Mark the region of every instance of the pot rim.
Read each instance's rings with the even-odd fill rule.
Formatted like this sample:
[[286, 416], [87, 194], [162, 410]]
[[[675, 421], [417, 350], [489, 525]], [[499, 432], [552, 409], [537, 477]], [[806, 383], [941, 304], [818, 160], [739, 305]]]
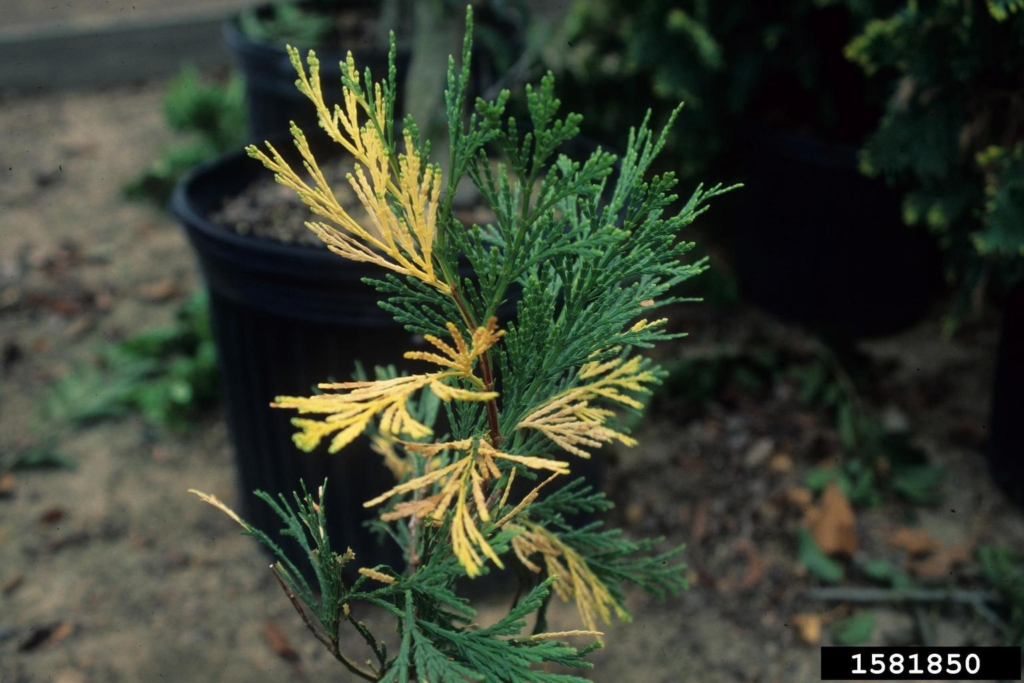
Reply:
[[[211, 176], [237, 165], [242, 167], [248, 155], [244, 148], [223, 154], [198, 166], [187, 173], [176, 185], [169, 202], [168, 210], [181, 221], [207, 238], [234, 249], [261, 253], [273, 258], [304, 260], [326, 265], [336, 265], [346, 260], [323, 247], [307, 246], [286, 243], [268, 238], [240, 234], [227, 227], [213, 222], [209, 217], [212, 206], [204, 206], [197, 196], [199, 188], [209, 183]], [[222, 200], [236, 195], [250, 183], [257, 179], [257, 169], [264, 168], [257, 160], [251, 159], [254, 168], [252, 174], [239, 176], [242, 181], [237, 191], [227, 191], [215, 196]]]

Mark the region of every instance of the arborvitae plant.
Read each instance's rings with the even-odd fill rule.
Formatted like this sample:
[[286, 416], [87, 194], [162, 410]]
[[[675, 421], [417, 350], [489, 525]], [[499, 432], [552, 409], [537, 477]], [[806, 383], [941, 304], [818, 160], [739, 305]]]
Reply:
[[[320, 126], [358, 162], [348, 179], [373, 224], [356, 224], [328, 186], [301, 130], [291, 128], [307, 173], [295, 170], [272, 146], [248, 150], [302, 197], [319, 219], [306, 223], [337, 255], [381, 266], [381, 305], [411, 332], [421, 334], [435, 349], [404, 354], [429, 368], [420, 374], [319, 385], [323, 393], [308, 397], [279, 396], [274, 406], [297, 411], [295, 443], [306, 452], [328, 439], [333, 456], [367, 430], [398, 482], [364, 503], [380, 510], [379, 523], [404, 550], [405, 567], [361, 566], [354, 582], [344, 580], [341, 568], [362, 559], [333, 547], [325, 531], [324, 488], [277, 499], [258, 491], [309, 557], [318, 586], [312, 586], [269, 536], [247, 524], [215, 497], [196, 492], [205, 501], [221, 509], [281, 558], [271, 569], [310, 630], [351, 673], [369, 681], [581, 681], [575, 676], [548, 672], [548, 665], [588, 668], [584, 656], [599, 644], [577, 649], [562, 641], [571, 636], [597, 637], [614, 616], [627, 621], [623, 584], [632, 583], [658, 598], [685, 588], [684, 565], [675, 560], [683, 548], [654, 553], [660, 539], [633, 541], [597, 522], [573, 527], [571, 517], [608, 509], [610, 501], [571, 478], [572, 462], [611, 442], [636, 445], [611, 409], [641, 410], [641, 398], [663, 374], [636, 350], [673, 337], [651, 313], [673, 302], [668, 289], [704, 270], [704, 261], [683, 262], [693, 244], [679, 240], [679, 231], [703, 211], [705, 200], [726, 190], [700, 188], [678, 209], [672, 174], [643, 178], [666, 140], [643, 125], [633, 131], [614, 178], [615, 156], [599, 150], [580, 163], [556, 152], [578, 133], [579, 115], [560, 115], [551, 74], [526, 91], [530, 132], [504, 113], [509, 93], [476, 102], [473, 113], [464, 116], [471, 38], [469, 12], [460, 68], [449, 58], [446, 99], [450, 144], [446, 178], [429, 159], [430, 149], [409, 115], [400, 130], [393, 123], [395, 85], [394, 47], [387, 79], [358, 74], [351, 56], [343, 67], [344, 102], [331, 108], [322, 99], [317, 58], [309, 52], [307, 73], [296, 50], [290, 50], [300, 89], [317, 108]], [[492, 625], [478, 624], [467, 600], [456, 592], [457, 581], [517, 563], [523, 568], [524, 589], [506, 616]], [[464, 225], [451, 210], [456, 188], [469, 179], [496, 216], [493, 224]], [[397, 623], [397, 650], [350, 615], [355, 603], [368, 603], [392, 615]], [[544, 613], [552, 594], [577, 603], [581, 630], [547, 633]], [[367, 642], [376, 660], [363, 666], [341, 651], [342, 630], [351, 628]], [[499, 319], [513, 291], [518, 291], [515, 317]], [[449, 434], [434, 427], [439, 403], [446, 411]], [[526, 479], [531, 490], [521, 498], [512, 483]], [[506, 160], [492, 167], [495, 152]]]
[[971, 289], [983, 283], [988, 273], [1019, 281], [1024, 275], [1024, 142], [1024, 16], [1020, 0], [961, 1], [945, 0], [927, 3], [905, 2], [895, 12], [879, 13], [846, 48], [846, 55], [879, 81], [888, 83], [891, 97], [885, 114], [862, 151], [863, 171], [884, 176], [904, 190], [903, 212], [906, 222], [928, 225], [948, 251], [949, 277]]

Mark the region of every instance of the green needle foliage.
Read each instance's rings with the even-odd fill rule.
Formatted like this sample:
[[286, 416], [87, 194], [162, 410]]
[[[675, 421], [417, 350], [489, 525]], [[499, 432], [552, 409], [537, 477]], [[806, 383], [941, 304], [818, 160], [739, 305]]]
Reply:
[[[292, 130], [306, 172], [300, 174], [273, 147], [248, 149], [309, 205], [315, 218], [307, 224], [340, 257], [376, 264], [388, 272], [372, 282], [382, 295], [381, 305], [410, 331], [422, 334], [433, 350], [404, 354], [434, 369], [410, 376], [378, 371], [376, 380], [321, 384], [313, 397], [278, 396], [274, 407], [297, 410], [295, 443], [308, 452], [327, 439], [333, 457], [365, 431], [397, 479], [394, 487], [365, 502], [381, 512], [375, 525], [404, 550], [405, 567], [360, 565], [354, 581], [343, 579], [342, 566], [364, 559], [332, 548], [326, 530], [323, 488], [286, 499], [259, 494], [283, 520], [283, 534], [296, 539], [313, 566], [317, 586], [311, 586], [269, 535], [250, 526], [216, 498], [197, 492], [279, 556], [274, 572], [309, 628], [339, 662], [355, 675], [370, 681], [564, 682], [585, 680], [548, 667], [587, 668], [587, 652], [563, 642], [570, 637], [598, 638], [614, 616], [627, 621], [623, 588], [629, 582], [660, 598], [686, 588], [679, 548], [658, 553], [659, 539], [633, 541], [597, 522], [580, 525], [573, 520], [611, 507], [606, 497], [570, 480], [573, 463], [611, 442], [636, 445], [612, 408], [637, 412], [663, 372], [636, 352], [673, 336], [650, 313], [677, 300], [669, 290], [705, 269], [704, 261], [684, 262], [693, 245], [678, 236], [724, 188], [697, 188], [686, 202], [676, 203], [674, 175], [647, 176], [667, 137], [642, 125], [631, 132], [622, 161], [601, 150], [578, 162], [557, 151], [578, 133], [579, 115], [560, 115], [551, 74], [526, 91], [528, 123], [506, 116], [507, 91], [466, 111], [473, 14], [469, 12], [460, 68], [449, 59], [446, 97], [449, 149], [444, 174], [410, 116], [398, 130], [394, 125], [395, 45], [387, 78], [360, 77], [351, 57], [343, 66], [343, 102], [332, 109], [322, 99], [317, 58], [311, 51], [304, 66], [296, 50], [290, 50], [300, 89], [317, 109], [321, 128], [355, 158], [357, 169], [348, 179], [372, 223], [359, 225], [336, 200], [299, 128]], [[457, 593], [460, 582], [511, 565], [519, 567], [520, 590], [508, 614], [493, 624], [478, 624], [469, 602]], [[487, 225], [464, 225], [451, 209], [456, 189], [469, 181], [495, 216]], [[577, 604], [582, 629], [548, 633], [545, 614], [552, 595]], [[387, 642], [351, 616], [353, 603], [367, 603], [394, 617], [396, 636]], [[342, 631], [350, 628], [370, 646], [376, 661], [364, 667], [342, 653]], [[440, 405], [447, 417], [448, 435], [434, 432]], [[524, 496], [514, 482], [524, 480], [532, 487]]]

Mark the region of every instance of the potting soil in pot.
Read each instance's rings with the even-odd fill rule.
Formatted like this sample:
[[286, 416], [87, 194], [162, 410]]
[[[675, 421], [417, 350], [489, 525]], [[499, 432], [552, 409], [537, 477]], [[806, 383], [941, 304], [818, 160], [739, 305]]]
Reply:
[[[314, 215], [293, 190], [276, 182], [270, 173], [262, 174], [239, 194], [225, 200], [221, 208], [211, 213], [210, 220], [237, 233], [285, 243], [326, 249], [325, 244], [304, 223], [313, 220], [324, 220]], [[372, 232], [373, 224], [346, 177], [355, 170], [352, 159], [338, 159], [322, 164], [321, 169], [325, 178], [332, 188], [338, 201], [355, 221]], [[480, 195], [470, 183], [463, 182], [454, 202], [457, 216], [464, 224], [484, 224], [494, 220], [494, 215], [482, 202]]]
[[[210, 220], [240, 234], [279, 241], [284, 243], [326, 248], [323, 242], [304, 224], [309, 220], [318, 220], [292, 189], [280, 184], [269, 174], [262, 174], [241, 193], [226, 200], [220, 209], [211, 214]], [[354, 164], [349, 160], [337, 160], [332, 163], [323, 165], [322, 170], [325, 178], [334, 190], [335, 197], [354, 219], [362, 225], [369, 225], [370, 221], [345, 177], [353, 171]]]

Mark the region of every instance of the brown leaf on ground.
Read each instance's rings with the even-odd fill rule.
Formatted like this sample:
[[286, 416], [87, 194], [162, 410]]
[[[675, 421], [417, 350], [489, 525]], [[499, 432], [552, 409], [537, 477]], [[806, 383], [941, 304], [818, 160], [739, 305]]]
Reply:
[[48, 525], [52, 525], [64, 519], [66, 515], [66, 511], [58, 506], [54, 506], [45, 510], [39, 517], [39, 522]]
[[292, 646], [284, 635], [274, 622], [267, 620], [265, 622], [264, 635], [265, 641], [270, 649], [277, 655], [286, 661], [293, 663], [298, 662], [300, 658], [299, 654]]
[[796, 628], [800, 639], [804, 644], [815, 646], [820, 644], [823, 624], [821, 615], [815, 614], [797, 614], [792, 617], [791, 621]]
[[805, 523], [819, 546], [828, 555], [838, 554], [850, 556], [858, 549], [858, 539], [856, 528], [856, 520], [852, 507], [837, 483], [833, 481], [825, 490], [818, 503], [807, 510], [805, 517]]
[[974, 540], [968, 540], [953, 546], [943, 547], [926, 558], [911, 561], [908, 567], [911, 573], [922, 579], [933, 579], [944, 578], [953, 573], [955, 567], [969, 563], [973, 555], [975, 544]]
[[769, 469], [774, 472], [779, 473], [785, 473], [790, 472], [793, 468], [793, 461], [791, 457], [784, 453], [778, 453], [769, 460]]
[[171, 298], [177, 295], [180, 291], [178, 284], [174, 279], [168, 279], [143, 285], [139, 287], [139, 293], [142, 297], [155, 302], [163, 301]]
[[6, 473], [0, 476], [0, 498], [5, 498], [13, 495], [16, 487], [16, 482], [14, 477], [11, 473]]
[[50, 645], [54, 644], [68, 637], [74, 631], [74, 624], [70, 621], [62, 621], [51, 633], [47, 644]]
[[813, 494], [809, 489], [801, 487], [794, 487], [786, 490], [786, 499], [789, 504], [803, 512], [806, 512], [813, 502]]
[[942, 546], [924, 530], [919, 528], [904, 527], [897, 530], [890, 535], [888, 541], [890, 546], [904, 550], [912, 556], [920, 556], [937, 550]]

